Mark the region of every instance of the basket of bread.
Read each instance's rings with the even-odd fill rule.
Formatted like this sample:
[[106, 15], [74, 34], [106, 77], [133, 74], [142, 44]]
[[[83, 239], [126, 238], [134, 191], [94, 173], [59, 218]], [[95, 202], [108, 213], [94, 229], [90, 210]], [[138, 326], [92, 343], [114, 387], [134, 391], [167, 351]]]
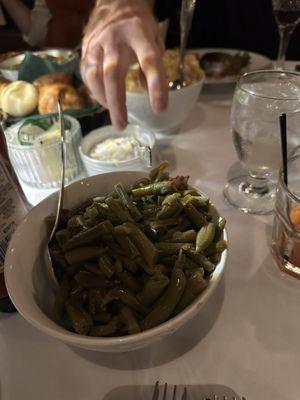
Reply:
[[70, 114], [70, 110], [74, 116], [81, 116], [91, 112], [96, 111], [99, 107], [97, 103], [91, 98], [85, 85], [84, 84], [76, 85], [75, 80], [72, 74], [62, 71], [58, 71], [47, 74], [40, 77], [31, 82], [19, 80], [10, 83], [6, 78], [0, 77], [0, 107], [3, 113], [7, 115], [8, 119], [14, 122], [18, 119], [33, 114], [51, 114], [57, 112], [57, 99], [61, 99], [63, 110]]
[[79, 118], [85, 116], [101, 112], [101, 107], [90, 95], [87, 88], [82, 82], [80, 75], [65, 66], [54, 63], [50, 60], [41, 58], [31, 53], [27, 53], [18, 68], [18, 79], [13, 81], [8, 80], [5, 76], [0, 76], [0, 110], [5, 119], [8, 124], [14, 123], [25, 117], [38, 117], [41, 115], [50, 115], [57, 112], [57, 99], [61, 99], [62, 107], [66, 114]]

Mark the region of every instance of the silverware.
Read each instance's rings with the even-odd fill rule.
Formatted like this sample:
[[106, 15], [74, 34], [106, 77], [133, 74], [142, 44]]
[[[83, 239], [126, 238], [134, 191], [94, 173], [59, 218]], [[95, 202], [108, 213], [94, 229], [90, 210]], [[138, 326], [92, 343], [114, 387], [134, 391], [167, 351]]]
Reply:
[[[158, 400], [159, 398], [159, 382], [157, 381], [155, 385], [154, 391], [153, 395], [152, 400]], [[162, 400], [166, 400], [168, 395], [168, 386], [166, 382], [164, 385], [163, 395]], [[171, 391], [172, 393], [172, 397], [169, 399], [176, 400], [177, 392], [177, 385], [175, 385]], [[185, 386], [182, 394], [181, 399], [182, 400], [187, 400], [187, 391]]]
[[58, 115], [60, 124], [61, 144], [61, 175], [60, 186], [59, 190], [57, 208], [55, 222], [50, 234], [47, 244], [47, 257], [46, 266], [50, 276], [53, 285], [57, 290], [58, 285], [53, 266], [49, 250], [49, 246], [54, 236], [60, 221], [61, 214], [62, 210], [64, 193], [65, 169], [65, 155], [66, 151], [65, 146], [65, 128], [62, 108], [60, 98], [57, 103], [58, 111]]
[[[177, 392], [177, 385], [174, 385], [173, 390], [171, 389], [168, 390], [168, 385], [169, 384], [165, 383], [163, 389], [163, 394], [161, 400], [165, 400], [169, 399], [176, 400]], [[209, 397], [199, 398], [199, 400], [238, 400], [241, 398], [234, 396], [229, 396], [225, 395], [221, 396], [216, 395], [212, 395], [212, 398], [211, 396]], [[152, 399], [153, 400], [158, 400], [159, 398], [160, 392], [159, 385], [159, 381], [157, 381], [155, 385], [153, 394]], [[181, 400], [186, 400], [188, 399], [188, 395], [186, 386], [185, 386], [182, 393]], [[241, 400], [246, 400], [246, 398], [242, 396]], [[169, 397], [169, 393], [171, 394]]]
[[188, 37], [190, 30], [194, 13], [195, 5], [197, 0], [182, 0], [182, 3], [180, 17], [180, 38], [179, 61], [179, 79], [169, 83], [169, 88], [172, 90], [179, 90], [187, 85], [184, 78], [184, 58]]

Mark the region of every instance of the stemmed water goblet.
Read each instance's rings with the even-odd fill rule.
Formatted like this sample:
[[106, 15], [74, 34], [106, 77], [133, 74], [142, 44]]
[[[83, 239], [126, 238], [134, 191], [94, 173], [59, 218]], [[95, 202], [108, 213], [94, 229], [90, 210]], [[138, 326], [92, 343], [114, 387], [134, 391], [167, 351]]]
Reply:
[[288, 121], [288, 150], [290, 154], [300, 143], [300, 74], [292, 72], [275, 70], [267, 70], [265, 71], [257, 71], [245, 74], [238, 81], [233, 98], [231, 113], [231, 128], [234, 144], [238, 157], [247, 173], [229, 180], [224, 190], [224, 195], [228, 202], [246, 213], [265, 214], [272, 212], [274, 205], [275, 194], [278, 172], [281, 165], [281, 153], [280, 140], [279, 117], [281, 113], [286, 113]]
[[285, 61], [286, 53], [290, 40], [292, 34], [300, 21], [300, 0], [272, 0], [273, 11], [278, 28], [280, 37], [278, 54], [277, 59], [275, 66], [276, 69], [284, 69], [284, 65]]

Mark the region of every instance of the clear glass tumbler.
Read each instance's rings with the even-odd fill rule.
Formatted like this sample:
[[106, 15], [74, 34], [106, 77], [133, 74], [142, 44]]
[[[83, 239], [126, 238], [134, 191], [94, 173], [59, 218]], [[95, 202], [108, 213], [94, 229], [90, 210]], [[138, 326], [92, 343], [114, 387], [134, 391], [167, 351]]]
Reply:
[[[45, 189], [52, 188], [59, 188], [61, 177], [61, 144], [60, 140], [50, 141], [39, 146], [39, 143], [26, 145], [20, 143], [18, 134], [22, 121], [6, 129], [5, 132], [9, 156], [11, 162], [19, 179], [20, 179], [28, 185], [37, 188]], [[82, 136], [80, 124], [75, 118], [68, 116], [64, 116], [66, 124], [66, 146], [65, 185], [81, 177], [85, 174], [84, 168], [79, 153], [79, 147], [81, 142]]]
[[274, 206], [276, 183], [281, 161], [279, 117], [282, 112], [287, 113], [287, 125], [288, 149], [289, 155], [300, 142], [300, 74], [286, 71], [268, 70], [252, 72], [244, 75], [238, 80], [233, 99], [231, 113], [231, 127], [234, 145], [239, 159], [248, 173], [230, 180], [224, 190], [224, 195], [228, 202], [246, 213], [263, 214], [271, 213]]
[[282, 170], [280, 170], [277, 189], [274, 213], [274, 218], [272, 236], [272, 251], [274, 258], [280, 269], [300, 279], [300, 156], [299, 155], [290, 159], [288, 163], [288, 186], [284, 183], [283, 178]]

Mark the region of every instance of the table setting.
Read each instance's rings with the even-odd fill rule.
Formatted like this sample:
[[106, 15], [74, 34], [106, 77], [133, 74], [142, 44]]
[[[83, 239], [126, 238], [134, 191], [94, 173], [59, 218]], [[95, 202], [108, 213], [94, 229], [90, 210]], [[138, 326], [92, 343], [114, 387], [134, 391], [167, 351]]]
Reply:
[[[78, 59], [70, 53], [68, 60], [53, 60], [58, 54], [53, 50], [44, 57], [39, 52], [19, 54], [0, 63], [0, 93], [1, 138], [0, 145], [0, 249], [1, 297], [5, 288], [5, 308], [0, 302], [0, 399], [145, 400], [298, 400], [300, 391], [298, 372], [300, 365], [298, 306], [300, 299], [299, 283], [300, 273], [300, 138], [299, 134], [300, 86], [299, 62], [284, 60], [288, 42], [295, 26], [296, 10], [286, 10], [280, 1], [274, 0], [273, 7], [281, 37], [277, 62], [245, 50], [212, 48], [189, 50], [186, 46], [195, 4], [186, 0], [182, 2], [180, 50], [166, 49], [163, 59], [169, 90], [169, 108], [158, 115], [152, 111], [148, 94], [144, 92], [139, 64], [131, 64], [126, 79], [126, 103], [130, 123], [124, 131], [118, 133], [110, 123], [107, 112], [90, 97], [78, 72]], [[17, 202], [23, 205], [17, 217]], [[72, 58], [71, 66], [63, 65]]]

